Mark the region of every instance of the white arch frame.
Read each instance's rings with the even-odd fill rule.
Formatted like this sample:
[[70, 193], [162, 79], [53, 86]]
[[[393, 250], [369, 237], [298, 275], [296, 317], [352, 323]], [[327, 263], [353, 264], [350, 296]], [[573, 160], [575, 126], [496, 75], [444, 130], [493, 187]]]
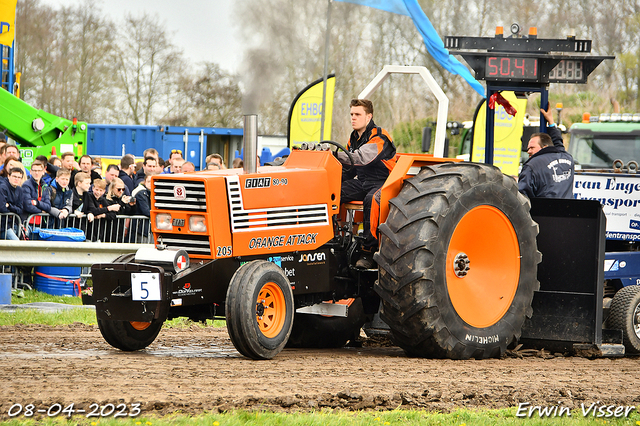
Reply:
[[445, 158], [444, 150], [445, 146], [446, 126], [449, 100], [426, 67], [420, 66], [385, 65], [383, 69], [378, 74], [357, 97], [361, 99], [367, 98], [379, 87], [390, 74], [419, 74], [425, 82], [438, 101], [438, 107], [436, 127], [434, 153], [434, 157]]

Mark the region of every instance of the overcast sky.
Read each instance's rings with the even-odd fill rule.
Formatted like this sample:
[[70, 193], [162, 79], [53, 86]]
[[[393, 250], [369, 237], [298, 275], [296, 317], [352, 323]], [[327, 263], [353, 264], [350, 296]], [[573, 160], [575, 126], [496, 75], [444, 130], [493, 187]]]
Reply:
[[[180, 2], [173, 0], [107, 0], [99, 3], [103, 13], [111, 17], [114, 22], [118, 22], [129, 12], [138, 16], [145, 12], [158, 15], [160, 21], [165, 23], [169, 33], [175, 34], [174, 44], [183, 50], [185, 54], [194, 64], [203, 61], [215, 62], [228, 71], [235, 72], [239, 70], [242, 58], [242, 49], [237, 37], [236, 27], [232, 25], [233, 0], [191, 0]], [[40, 0], [44, 4], [48, 4], [57, 7], [61, 5], [79, 4], [80, 0]]]

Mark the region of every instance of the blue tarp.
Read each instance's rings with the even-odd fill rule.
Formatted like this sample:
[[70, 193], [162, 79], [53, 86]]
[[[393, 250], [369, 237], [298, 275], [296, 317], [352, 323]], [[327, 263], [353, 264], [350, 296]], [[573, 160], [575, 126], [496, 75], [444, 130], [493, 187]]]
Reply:
[[48, 229], [44, 229], [36, 228], [33, 232], [39, 234], [39, 240], [58, 241], [86, 241], [85, 233], [81, 230], [76, 228]]
[[464, 78], [478, 94], [485, 98], [485, 89], [471, 74], [467, 68], [448, 52], [442, 40], [416, 0], [335, 0], [340, 1], [367, 6], [389, 12], [403, 15], [411, 17], [418, 31], [422, 37], [429, 54], [448, 71]]

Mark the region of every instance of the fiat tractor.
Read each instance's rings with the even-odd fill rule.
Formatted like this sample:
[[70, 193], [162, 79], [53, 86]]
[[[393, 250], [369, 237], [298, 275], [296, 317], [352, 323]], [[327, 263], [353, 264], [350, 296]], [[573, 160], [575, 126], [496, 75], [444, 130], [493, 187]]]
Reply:
[[[439, 101], [434, 155], [401, 153], [381, 191], [378, 234], [380, 247], [374, 256], [376, 269], [359, 269], [355, 265], [362, 248], [357, 224], [362, 221], [362, 204], [340, 202], [342, 166], [328, 146], [348, 153], [344, 146], [332, 141], [293, 151], [282, 165], [256, 167], [257, 116], [245, 116], [244, 168], [153, 176], [151, 220], [154, 246], [91, 268], [99, 329], [107, 343], [126, 352], [145, 348], [155, 340], [165, 321], [181, 316], [196, 321], [224, 319], [231, 341], [239, 353], [251, 359], [271, 359], [287, 347], [338, 348], [358, 338], [362, 326], [377, 315], [387, 326], [392, 340], [410, 356], [459, 359], [500, 357], [519, 341], [536, 346], [594, 350], [601, 354], [621, 354], [624, 329], [603, 330], [602, 279], [605, 219], [599, 202], [591, 200], [529, 200], [518, 192], [517, 181], [491, 164], [493, 134], [486, 135], [486, 163], [471, 163], [443, 157], [448, 100], [425, 67], [386, 67], [358, 97], [367, 98], [391, 72], [420, 74]], [[445, 40], [451, 50], [469, 45], [487, 52], [461, 52], [481, 79], [487, 80], [487, 96], [499, 90], [541, 90], [544, 106], [550, 73], [563, 60], [579, 61], [583, 79], [594, 67], [588, 55], [551, 54], [549, 50], [571, 48], [576, 40], [511, 40], [495, 38]], [[490, 47], [496, 44], [501, 47], [499, 55]], [[525, 45], [536, 53], [521, 53]]]

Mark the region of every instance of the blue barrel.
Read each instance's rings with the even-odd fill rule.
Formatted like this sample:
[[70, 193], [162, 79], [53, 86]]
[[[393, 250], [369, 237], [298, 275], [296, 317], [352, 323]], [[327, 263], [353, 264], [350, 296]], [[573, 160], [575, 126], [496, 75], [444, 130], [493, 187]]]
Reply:
[[0, 304], [11, 304], [12, 277], [12, 274], [0, 273]]
[[[42, 266], [34, 268], [34, 286], [36, 290], [44, 292], [48, 294], [59, 296], [67, 295], [74, 296], [79, 296], [79, 281], [81, 273], [81, 267], [64, 267]], [[85, 235], [82, 230], [75, 228], [64, 228], [60, 229], [39, 229], [37, 231], [41, 240], [54, 241], [65, 241], [69, 242], [78, 241], [85, 241]]]
[[34, 268], [34, 286], [36, 290], [52, 295], [61, 296], [79, 296], [79, 287], [78, 283], [81, 275], [81, 267], [61, 267], [41, 266]]

